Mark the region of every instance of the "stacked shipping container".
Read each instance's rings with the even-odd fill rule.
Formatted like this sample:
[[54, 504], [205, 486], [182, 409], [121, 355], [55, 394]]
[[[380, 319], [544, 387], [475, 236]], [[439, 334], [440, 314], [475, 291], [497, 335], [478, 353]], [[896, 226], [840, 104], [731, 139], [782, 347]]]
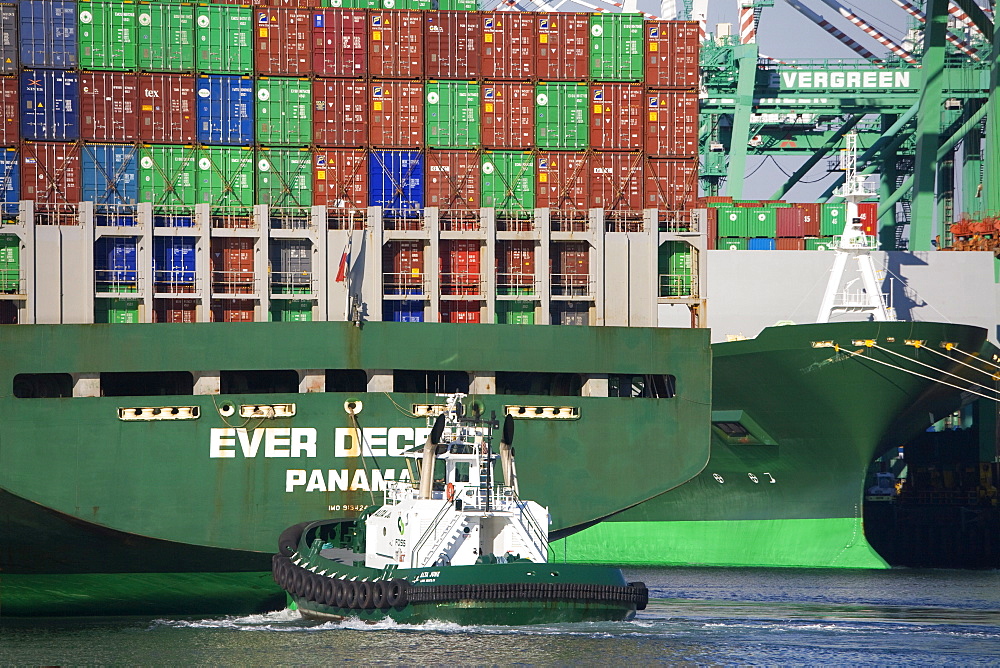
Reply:
[[[34, 198], [39, 214], [58, 222], [81, 200], [94, 200], [100, 224], [131, 225], [136, 202], [150, 201], [161, 224], [191, 225], [193, 204], [208, 203], [223, 225], [244, 226], [254, 203], [294, 209], [321, 203], [342, 214], [370, 206], [384, 206], [388, 218], [415, 218], [424, 206], [439, 206], [444, 218], [474, 214], [479, 207], [495, 207], [505, 215], [524, 218], [535, 205], [559, 210], [574, 218], [593, 206], [626, 213], [644, 208], [683, 209], [696, 197], [698, 41], [695, 23], [651, 21], [627, 14], [480, 12], [473, 1], [443, 0], [437, 12], [420, 0], [375, 3], [337, 0], [338, 8], [219, 4], [143, 3], [103, 0], [25, 0], [0, 8], [0, 26], [11, 46], [0, 60], [0, 136], [17, 157], [3, 162], [4, 202]], [[215, 311], [233, 320], [240, 301]], [[157, 309], [165, 319], [187, 318], [168, 309]], [[471, 322], [472, 313], [453, 316]]]

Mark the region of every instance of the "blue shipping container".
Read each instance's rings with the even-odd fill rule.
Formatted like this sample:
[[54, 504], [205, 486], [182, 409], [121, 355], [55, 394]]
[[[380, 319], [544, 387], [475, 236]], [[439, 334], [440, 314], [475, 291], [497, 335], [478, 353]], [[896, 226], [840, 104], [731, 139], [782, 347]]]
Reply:
[[408, 301], [386, 300], [383, 303], [383, 320], [395, 322], [424, 322], [424, 304], [420, 301]]
[[2, 201], [2, 214], [7, 215], [16, 215], [19, 209], [20, 191], [19, 151], [15, 148], [7, 148], [0, 151], [0, 201]]
[[420, 215], [424, 206], [423, 157], [422, 152], [399, 150], [370, 151], [369, 162], [369, 206], [378, 206], [384, 208], [383, 215], [391, 217], [416, 217]]
[[199, 78], [197, 85], [197, 138], [199, 142], [210, 144], [239, 145], [252, 145], [254, 140], [254, 86], [251, 78], [232, 75], [207, 75]]
[[21, 74], [20, 99], [21, 110], [20, 119], [21, 138], [31, 140], [70, 141], [79, 139], [79, 76], [74, 72], [59, 70], [39, 70], [23, 70]]
[[137, 246], [135, 237], [99, 237], [95, 243], [95, 268], [98, 284], [109, 284], [119, 288], [131, 286], [137, 282]]
[[776, 241], [772, 238], [750, 238], [748, 244], [748, 250], [776, 250]]
[[153, 262], [154, 270], [154, 282], [159, 283], [193, 284], [195, 280], [195, 237], [154, 237], [154, 246]]
[[20, 46], [21, 66], [26, 67], [41, 67], [71, 69], [77, 67], [77, 2], [64, 0], [23, 0], [19, 3], [20, 25]]
[[138, 200], [138, 152], [135, 145], [112, 144], [84, 144], [82, 154], [82, 200], [93, 201], [96, 209], [134, 205]]

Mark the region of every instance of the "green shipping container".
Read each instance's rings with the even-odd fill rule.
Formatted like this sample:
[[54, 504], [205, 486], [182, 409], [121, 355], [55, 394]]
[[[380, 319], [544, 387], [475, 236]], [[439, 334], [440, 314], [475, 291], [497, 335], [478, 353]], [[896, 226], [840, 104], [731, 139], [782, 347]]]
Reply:
[[308, 79], [288, 78], [269, 78], [261, 77], [256, 84], [255, 120], [256, 128], [256, 141], [261, 144], [270, 145], [299, 145], [312, 143], [312, 84]]
[[833, 243], [834, 241], [832, 237], [821, 237], [817, 238], [804, 238], [805, 246], [805, 250], [819, 250], [823, 251], [828, 250], [833, 250]]
[[745, 214], [747, 221], [748, 231], [746, 236], [751, 237], [776, 237], [777, 232], [776, 227], [776, 212], [774, 208], [768, 207], [746, 209], [749, 213]]
[[134, 300], [99, 298], [95, 300], [95, 323], [102, 324], [131, 324], [139, 322], [139, 300]]
[[[359, 9], [371, 8], [372, 9], [382, 9], [384, 4], [381, 0], [323, 0], [322, 6], [327, 7]], [[397, 5], [395, 8], [400, 9], [406, 8]], [[390, 5], [385, 8], [393, 8]]]
[[[381, 6], [386, 9], [426, 10], [429, 10], [433, 8], [431, 0], [383, 0]], [[473, 11], [478, 10], [478, 2], [471, 2], [465, 0], [461, 2], [452, 3], [458, 5], [454, 9]], [[451, 3], [441, 2], [440, 10], [446, 9], [445, 4], [453, 4]], [[452, 9], [452, 7], [447, 7], [447, 9]]]
[[535, 111], [536, 119], [536, 144], [540, 150], [586, 150], [589, 143], [588, 95], [589, 87], [584, 83], [540, 83], [535, 87], [536, 101]]
[[166, 4], [142, 4], [138, 11], [138, 50], [137, 61], [139, 70], [172, 72], [181, 71], [192, 71], [195, 67], [195, 19], [192, 5], [184, 4], [164, 3]]
[[505, 301], [496, 301], [496, 317], [495, 322], [498, 324], [520, 324], [531, 325], [535, 324], [535, 306], [533, 302], [525, 301]]
[[846, 203], [840, 203], [835, 204], [829, 203], [824, 203], [821, 207], [820, 234], [823, 236], [831, 236], [843, 234], [845, 225], [846, 215]]
[[254, 186], [255, 152], [248, 147], [200, 147], [197, 154], [197, 202], [210, 204], [213, 213], [241, 214], [249, 214], [254, 201]]
[[748, 239], [736, 237], [718, 237], [716, 248], [722, 250], [748, 250]]
[[0, 235], [0, 293], [15, 294], [20, 292], [20, 238], [14, 235]]
[[139, 202], [154, 202], [154, 212], [162, 213], [175, 206], [191, 207], [198, 202], [197, 195], [198, 172], [197, 165], [198, 154], [196, 148], [189, 146], [149, 145], [140, 148], [139, 156]]
[[480, 120], [479, 85], [474, 82], [458, 81], [428, 81], [425, 86], [425, 107], [426, 143], [429, 148], [477, 148], [480, 143]]
[[644, 22], [642, 14], [591, 14], [590, 19], [590, 78], [595, 81], [643, 81], [644, 45]]
[[131, 3], [111, 2], [81, 2], [79, 6], [78, 20], [79, 69], [122, 70], [133, 70], [137, 68], [138, 41], [137, 6]]
[[692, 277], [694, 269], [693, 260], [693, 251], [690, 245], [681, 241], [667, 241], [660, 245], [658, 252], [659, 297], [687, 297], [692, 296], [693, 281]]
[[531, 153], [517, 151], [495, 151], [482, 154], [481, 189], [481, 206], [486, 207], [494, 207], [499, 210], [522, 212], [528, 216], [535, 205], [534, 178], [534, 160]]
[[313, 304], [311, 301], [289, 300], [273, 300], [269, 311], [270, 321], [281, 322], [305, 322], [313, 320]]
[[480, 8], [479, 4], [477, 0], [438, 0], [438, 5], [436, 8], [440, 10], [459, 11], [478, 11]]
[[309, 149], [273, 148], [258, 149], [256, 167], [257, 191], [255, 202], [276, 207], [308, 207], [312, 205], [312, 155]]
[[249, 7], [230, 5], [200, 5], [195, 8], [196, 26], [196, 67], [200, 73], [232, 73], [244, 75], [251, 73], [254, 67], [253, 38], [253, 10]]
[[747, 237], [749, 229], [748, 213], [754, 210], [741, 207], [727, 206], [718, 208], [718, 237]]

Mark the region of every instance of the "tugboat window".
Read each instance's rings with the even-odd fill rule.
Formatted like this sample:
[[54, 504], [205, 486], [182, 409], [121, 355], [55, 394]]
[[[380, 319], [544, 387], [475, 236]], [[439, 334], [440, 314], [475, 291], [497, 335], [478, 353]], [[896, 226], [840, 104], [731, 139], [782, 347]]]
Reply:
[[17, 374], [13, 380], [13, 395], [18, 398], [52, 398], [71, 397], [73, 393], [73, 383], [71, 375], [67, 373], [42, 373], [40, 374]]
[[647, 398], [672, 398], [676, 396], [676, 377], [670, 374], [651, 374], [647, 375], [609, 375], [609, 396], [616, 397]]

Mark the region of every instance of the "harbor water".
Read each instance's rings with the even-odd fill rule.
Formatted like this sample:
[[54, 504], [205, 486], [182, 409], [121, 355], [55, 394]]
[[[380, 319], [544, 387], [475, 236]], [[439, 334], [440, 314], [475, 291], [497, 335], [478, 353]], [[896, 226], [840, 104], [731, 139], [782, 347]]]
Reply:
[[466, 627], [438, 622], [413, 627], [389, 622], [367, 625], [353, 619], [340, 623], [310, 623], [289, 610], [245, 617], [0, 620], [0, 654], [7, 665], [267, 665], [394, 664], [679, 665], [1000, 665], [1000, 571], [836, 570], [677, 568], [669, 569], [626, 569], [627, 579], [645, 581], [650, 589], [651, 603], [630, 622], [516, 627]]

